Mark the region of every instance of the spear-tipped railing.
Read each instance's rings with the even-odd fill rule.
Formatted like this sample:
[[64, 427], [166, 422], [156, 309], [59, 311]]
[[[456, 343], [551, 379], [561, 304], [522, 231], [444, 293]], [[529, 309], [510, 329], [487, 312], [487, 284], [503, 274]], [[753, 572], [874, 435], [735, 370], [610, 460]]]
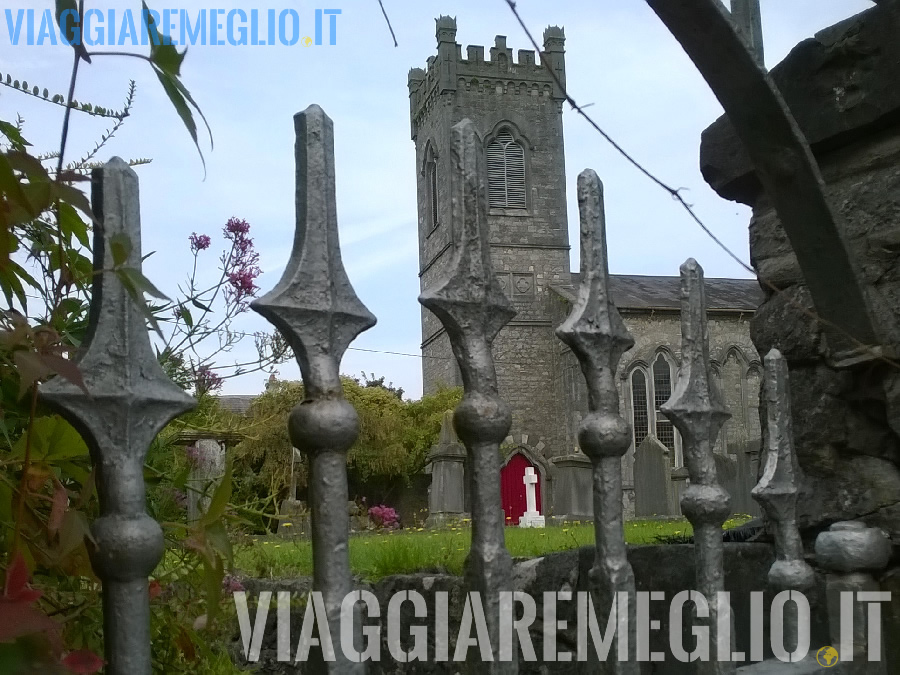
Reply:
[[[802, 542], [798, 526], [796, 509], [800, 468], [794, 451], [787, 362], [779, 351], [773, 348], [764, 359], [765, 374], [764, 387], [767, 415], [768, 450], [763, 476], [751, 492], [754, 499], [760, 503], [774, 530], [776, 559], [768, 574], [769, 584], [777, 591], [795, 591], [804, 592], [812, 588], [816, 580], [812, 568], [805, 562]], [[795, 605], [789, 604], [794, 609], [785, 614], [783, 646], [790, 654], [797, 646], [800, 629], [809, 632], [809, 626], [800, 626]]]
[[730, 417], [710, 366], [705, 292], [702, 267], [693, 259], [688, 259], [681, 267], [681, 305], [682, 361], [672, 396], [660, 409], [682, 434], [685, 461], [690, 477], [690, 484], [683, 493], [681, 503], [683, 512], [693, 526], [695, 546], [695, 566], [697, 589], [707, 600], [709, 611], [705, 618], [697, 617], [697, 623], [708, 627], [710, 638], [710, 661], [697, 661], [697, 672], [703, 675], [723, 675], [734, 672], [734, 664], [729, 660], [719, 661], [719, 641], [725, 639], [733, 645], [730, 635], [722, 636], [719, 631], [731, 631], [730, 625], [719, 626], [718, 594], [724, 591], [724, 579], [722, 526], [731, 513], [730, 498], [719, 482], [713, 450], [719, 430]]
[[487, 206], [483, 147], [470, 120], [466, 119], [452, 127], [452, 209], [453, 231], [458, 233], [448, 274], [419, 297], [420, 303], [433, 312], [445, 327], [461, 372], [465, 394], [454, 415], [454, 426], [469, 455], [472, 517], [472, 540], [467, 567], [469, 588], [480, 593], [484, 606], [494, 662], [479, 663], [478, 669], [490, 673], [517, 673], [515, 647], [510, 661], [499, 662], [500, 612], [500, 592], [512, 590], [511, 560], [504, 543], [504, 518], [501, 506], [499, 445], [507, 435], [511, 424], [511, 409], [499, 396], [491, 346], [498, 333], [516, 314], [493, 275], [488, 238]]
[[[619, 398], [615, 382], [616, 370], [623, 353], [633, 346], [634, 342], [610, 297], [602, 182], [594, 171], [586, 170], [578, 176], [577, 192], [580, 214], [581, 254], [581, 280], [576, 303], [567, 319], [556, 331], [557, 336], [570, 347], [578, 359], [587, 384], [589, 413], [580, 425], [578, 436], [580, 448], [592, 460], [596, 558], [591, 574], [592, 591], [597, 608], [606, 608], [617, 603], [618, 593], [627, 593], [633, 608], [635, 595], [634, 575], [627, 558], [624, 534], [621, 459], [630, 447], [631, 431], [619, 412]], [[628, 636], [616, 633], [607, 664], [610, 673], [635, 675], [640, 672], [640, 665], [633, 660], [619, 660], [619, 642], [626, 639], [628, 648], [634, 649], [636, 635], [633, 613], [629, 611]]]
[[141, 270], [140, 206], [137, 174], [122, 160], [115, 158], [92, 174], [92, 205], [98, 221], [94, 236], [94, 280], [88, 334], [75, 361], [83, 376], [85, 391], [58, 376], [39, 388], [40, 397], [70, 422], [81, 434], [90, 449], [92, 461], [97, 471], [97, 488], [101, 515], [90, 527], [96, 544], [91, 556], [92, 565], [102, 583], [106, 672], [112, 675], [149, 675], [151, 671], [148, 577], [162, 557], [164, 543], [161, 528], [145, 511], [144, 461], [150, 443], [169, 421], [194, 407], [194, 400], [166, 377], [153, 352], [144, 317], [116, 274], [112, 240], [122, 247], [127, 237], [130, 247], [124, 266]]
[[[362, 332], [374, 326], [376, 320], [357, 297], [347, 277], [340, 256], [336, 215], [333, 122], [319, 106], [313, 105], [295, 116], [296, 146], [296, 225], [293, 249], [284, 274], [274, 289], [250, 306], [277, 327], [293, 349], [302, 373], [305, 399], [292, 409], [288, 424], [291, 443], [309, 457], [309, 496], [313, 550], [313, 589], [322, 593], [335, 661], [324, 664], [328, 673], [364, 673], [366, 664], [349, 662], [341, 647], [340, 634], [342, 601], [353, 590], [348, 551], [349, 527], [346, 463], [348, 450], [358, 437], [358, 417], [353, 407], [344, 399], [339, 374], [340, 361], [349, 344]], [[355, 621], [355, 635], [360, 633], [359, 621]]]

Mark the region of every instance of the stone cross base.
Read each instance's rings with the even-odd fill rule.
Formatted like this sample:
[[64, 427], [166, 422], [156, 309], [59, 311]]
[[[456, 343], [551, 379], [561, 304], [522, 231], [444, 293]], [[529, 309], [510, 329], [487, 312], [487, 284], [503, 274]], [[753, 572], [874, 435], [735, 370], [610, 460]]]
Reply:
[[526, 528], [545, 528], [545, 517], [536, 511], [527, 511], [519, 520], [519, 527]]

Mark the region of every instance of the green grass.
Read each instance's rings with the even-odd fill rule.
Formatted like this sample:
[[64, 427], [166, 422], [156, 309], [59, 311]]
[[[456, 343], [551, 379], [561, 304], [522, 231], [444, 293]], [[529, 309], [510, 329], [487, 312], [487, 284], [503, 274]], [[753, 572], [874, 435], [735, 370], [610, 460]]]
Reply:
[[[407, 530], [355, 535], [350, 538], [350, 561], [352, 572], [372, 581], [390, 575], [432, 570], [442, 570], [460, 575], [470, 544], [471, 529], [463, 525], [441, 530]], [[235, 565], [237, 573], [260, 578], [307, 576], [312, 574], [312, 550], [309, 540], [271, 537], [238, 544], [235, 550]], [[594, 544], [594, 530], [591, 524], [575, 523], [568, 525], [540, 529], [506, 528], [506, 546], [513, 558], [530, 558]], [[626, 522], [625, 529], [626, 541], [630, 544], [659, 544], [659, 538], [676, 538], [690, 536], [693, 530], [687, 520], [635, 520]], [[725, 529], [743, 524], [749, 517], [739, 516], [725, 523]]]

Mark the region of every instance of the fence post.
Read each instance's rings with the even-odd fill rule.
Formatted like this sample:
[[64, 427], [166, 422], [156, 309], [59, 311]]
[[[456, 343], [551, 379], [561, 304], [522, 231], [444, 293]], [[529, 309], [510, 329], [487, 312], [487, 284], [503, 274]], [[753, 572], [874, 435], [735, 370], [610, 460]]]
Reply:
[[[800, 470], [794, 450], [787, 363], [780, 352], [773, 348], [764, 358], [764, 392], [767, 410], [768, 449], [763, 475], [756, 487], [752, 488], [751, 495], [761, 506], [773, 526], [776, 558], [768, 574], [768, 583], [777, 591], [793, 591], [806, 592], [815, 585], [815, 577], [812, 568], [805, 562], [803, 546], [798, 527], [796, 508]], [[808, 632], [808, 626], [799, 626], [796, 604], [790, 603], [785, 607], [784, 648], [789, 653], [796, 649], [801, 628]]]
[[508, 434], [511, 423], [511, 407], [499, 397], [491, 346], [498, 333], [516, 314], [493, 275], [488, 238], [487, 203], [483, 147], [470, 120], [466, 119], [452, 127], [452, 223], [456, 238], [452, 261], [446, 276], [419, 296], [419, 302], [436, 315], [446, 330], [462, 376], [465, 395], [454, 413], [454, 426], [469, 455], [471, 474], [472, 541], [467, 566], [469, 590], [481, 592], [494, 661], [479, 663], [478, 669], [486, 673], [517, 673], [517, 650], [513, 640], [510, 660], [500, 661], [501, 618], [511, 621], [512, 608], [501, 604], [501, 592], [512, 592], [512, 563], [505, 546], [504, 519], [501, 503], [499, 474], [501, 466], [499, 447]]
[[[353, 589], [349, 561], [348, 487], [346, 469], [347, 452], [359, 434], [358, 414], [344, 398], [339, 373], [340, 360], [350, 343], [377, 321], [356, 296], [341, 262], [336, 216], [333, 122], [318, 105], [312, 105], [294, 117], [296, 137], [296, 225], [293, 249], [283, 275], [272, 291], [251, 303], [251, 308], [261, 314], [279, 330], [291, 346], [301, 370], [305, 399], [291, 410], [288, 426], [291, 443], [310, 458], [309, 496], [313, 549], [313, 591], [321, 591], [335, 660], [324, 664], [324, 670], [330, 673], [365, 673], [366, 665], [348, 660], [341, 643], [342, 604]], [[357, 610], [353, 609], [355, 644], [361, 644], [361, 626]], [[323, 656], [330, 652], [323, 638]]]
[[729, 494], [722, 488], [717, 473], [713, 447], [723, 424], [730, 417], [710, 367], [705, 293], [702, 267], [693, 259], [689, 259], [680, 268], [681, 282], [682, 363], [671, 398], [660, 408], [682, 435], [685, 461], [690, 477], [690, 484], [684, 491], [681, 502], [682, 510], [694, 528], [697, 590], [706, 598], [709, 610], [705, 618], [696, 617], [696, 623], [708, 627], [710, 638], [710, 661], [697, 661], [697, 673], [704, 675], [723, 675], [735, 672], [730, 653], [720, 662], [719, 645], [733, 645], [731, 623], [725, 621], [725, 614], [720, 626], [718, 600], [724, 588], [722, 525], [731, 514]]
[[[632, 658], [621, 659], [621, 655], [633, 654], [636, 641], [634, 617], [635, 585], [633, 571], [628, 561], [624, 536], [622, 485], [622, 458], [631, 445], [631, 431], [619, 411], [619, 397], [615, 382], [615, 374], [622, 354], [635, 344], [610, 298], [602, 183], [594, 171], [586, 170], [578, 176], [577, 193], [580, 212], [581, 254], [581, 281], [576, 302], [570, 315], [556, 331], [557, 336], [570, 347], [578, 359], [587, 384], [589, 413], [580, 424], [578, 439], [582, 450], [593, 463], [594, 518], [596, 537], [596, 558], [591, 574], [591, 588], [596, 610], [602, 615], [611, 604], [616, 603], [617, 609], [628, 613], [627, 636], [621, 636], [617, 631], [605, 666], [610, 673], [637, 675], [641, 666]], [[621, 594], [627, 594], [628, 604], [621, 603]], [[587, 666], [589, 672], [596, 672], [596, 665]]]
[[149, 675], [151, 671], [148, 577], [163, 555], [164, 543], [161, 528], [145, 511], [144, 461], [149, 445], [166, 424], [195, 405], [195, 400], [168, 379], [154, 355], [144, 317], [112, 268], [116, 266], [109, 240], [126, 236], [131, 246], [124, 266], [141, 270], [140, 206], [137, 174], [121, 159], [115, 158], [92, 173], [92, 205], [99, 224], [94, 229], [94, 278], [88, 335], [75, 359], [88, 393], [58, 376], [40, 387], [40, 397], [79, 431], [89, 447], [97, 475], [97, 487], [101, 515], [90, 527], [96, 544], [90, 560], [102, 584], [106, 670], [110, 675]]

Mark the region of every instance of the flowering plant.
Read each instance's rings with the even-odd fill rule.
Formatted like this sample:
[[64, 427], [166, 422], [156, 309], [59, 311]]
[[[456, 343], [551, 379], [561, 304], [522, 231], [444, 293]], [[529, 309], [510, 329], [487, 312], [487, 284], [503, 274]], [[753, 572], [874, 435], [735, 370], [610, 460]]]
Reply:
[[383, 505], [379, 505], [368, 508], [368, 514], [376, 529], [395, 529], [399, 528], [399, 516], [394, 508]]
[[[207, 286], [199, 281], [204, 267], [200, 262], [200, 256], [212, 246], [212, 237], [194, 232], [187, 239], [194, 259], [192, 271], [186, 283], [181, 285], [177, 299], [155, 309], [165, 334], [160, 359], [170, 377], [187, 389], [192, 389], [197, 396], [218, 391], [226, 378], [271, 367], [285, 359], [288, 351], [285, 342], [277, 333], [269, 334], [261, 332], [250, 334], [231, 330], [234, 319], [249, 309], [249, 305], [259, 289], [255, 281], [261, 273], [258, 253], [250, 236], [250, 224], [244, 219], [232, 217], [225, 224], [221, 232], [228, 246], [221, 252], [218, 278]], [[216, 357], [233, 349], [239, 342], [248, 337], [254, 340], [258, 358], [230, 365], [226, 374], [212, 365]]]

